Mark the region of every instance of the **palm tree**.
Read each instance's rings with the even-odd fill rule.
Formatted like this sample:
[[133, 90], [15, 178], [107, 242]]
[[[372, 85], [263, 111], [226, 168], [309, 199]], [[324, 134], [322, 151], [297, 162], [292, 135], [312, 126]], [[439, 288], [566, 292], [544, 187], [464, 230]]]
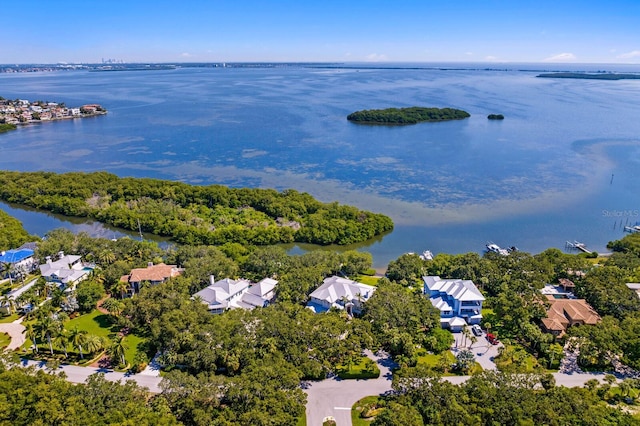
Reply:
[[8, 274], [8, 276], [10, 283], [11, 288], [13, 285], [12, 277], [13, 267], [14, 264], [9, 262], [2, 262], [0, 263], [1, 267], [0, 270], [2, 271], [6, 271]]
[[114, 262], [116, 259], [115, 254], [110, 250], [106, 249], [99, 253], [98, 258], [101, 263], [104, 264], [108, 265]]
[[13, 313], [12, 310], [13, 309], [15, 305], [15, 301], [7, 295], [3, 295], [0, 301], [0, 305], [1, 303], [3, 307], [6, 307], [8, 315], [10, 315]]
[[24, 334], [25, 332], [26, 337], [32, 340], [35, 350], [36, 353], [38, 353], [38, 350], [36, 338], [36, 331], [32, 323], [27, 323], [23, 332]]
[[77, 325], [69, 332], [69, 337], [72, 344], [73, 345], [78, 348], [81, 359], [84, 359], [82, 345], [86, 343], [87, 339], [87, 331], [79, 329]]
[[68, 330], [62, 328], [58, 333], [56, 337], [55, 338], [56, 343], [59, 348], [63, 349], [65, 355], [65, 359], [68, 358], [68, 354], [67, 349], [71, 342], [70, 334]]
[[471, 334], [468, 327], [464, 327], [462, 330], [462, 332], [464, 339], [464, 344], [461, 346], [466, 347], [467, 339], [471, 337]]
[[125, 365], [126, 363], [125, 357], [125, 353], [128, 348], [128, 346], [125, 341], [125, 337], [123, 335], [119, 335], [113, 340], [112, 340], [109, 351], [112, 358], [117, 358], [121, 365]]
[[104, 342], [101, 336], [91, 334], [86, 336], [84, 343], [88, 352], [88, 353], [92, 354], [104, 348]]
[[456, 365], [459, 370], [465, 373], [469, 371], [475, 361], [475, 357], [471, 351], [467, 349], [464, 349], [458, 353], [456, 357]]
[[470, 344], [469, 348], [472, 348], [474, 344], [478, 341], [477, 337], [474, 335], [470, 335], [470, 340], [471, 344]]
[[122, 302], [112, 298], [108, 298], [103, 301], [103, 302], [101, 306], [108, 311], [110, 315], [114, 316], [118, 316], [122, 311], [124, 309], [124, 305]]
[[119, 280], [119, 281], [114, 284], [113, 289], [115, 292], [120, 293], [121, 299], [125, 299], [124, 298], [125, 293], [129, 290], [130, 286], [131, 285], [127, 282]]
[[40, 337], [47, 340], [50, 350], [51, 355], [54, 355], [53, 351], [52, 338], [57, 334], [59, 330], [59, 326], [58, 322], [54, 320], [48, 314], [38, 320], [35, 325], [37, 332]]
[[61, 305], [65, 295], [63, 290], [60, 290], [62, 289], [56, 287], [51, 294], [51, 301], [52, 305], [56, 308], [59, 308]]

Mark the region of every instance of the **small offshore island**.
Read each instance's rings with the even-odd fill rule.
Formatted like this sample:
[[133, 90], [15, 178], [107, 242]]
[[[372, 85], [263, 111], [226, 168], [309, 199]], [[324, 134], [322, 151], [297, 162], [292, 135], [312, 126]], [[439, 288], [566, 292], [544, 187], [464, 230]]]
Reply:
[[458, 120], [470, 117], [469, 113], [460, 109], [448, 108], [409, 107], [407, 108], [393, 108], [357, 111], [348, 115], [346, 120], [361, 124], [401, 125], [416, 124], [422, 122], [434, 122], [454, 120]]
[[609, 80], [638, 79], [640, 79], [640, 74], [628, 74], [603, 72], [597, 73], [568, 72], [558, 72], [556, 73], [545, 73], [537, 75], [536, 77], [543, 78], [559, 78], [582, 79]]
[[18, 125], [48, 121], [90, 117], [107, 114], [107, 111], [101, 105], [95, 104], [89, 104], [78, 107], [67, 108], [64, 103], [49, 102], [41, 101], [31, 101], [18, 99], [14, 100], [9, 100], [0, 96], [0, 133], [16, 129]]

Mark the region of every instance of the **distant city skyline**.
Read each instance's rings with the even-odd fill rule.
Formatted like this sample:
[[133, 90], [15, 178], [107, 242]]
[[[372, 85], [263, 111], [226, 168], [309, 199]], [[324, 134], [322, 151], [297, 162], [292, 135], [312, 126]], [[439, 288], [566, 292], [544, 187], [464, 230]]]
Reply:
[[373, 0], [306, 2], [287, 0], [261, 1], [184, 0], [180, 2], [161, 0], [114, 1], [97, 3], [72, 0], [62, 0], [54, 2], [7, 2], [3, 7], [5, 40], [0, 51], [0, 63], [96, 63], [109, 59], [127, 62], [490, 62], [538, 62], [640, 64], [640, 2], [636, 0], [612, 0], [608, 2], [586, 0], [540, 1], [466, 0], [458, 2], [413, 0], [396, 2]]

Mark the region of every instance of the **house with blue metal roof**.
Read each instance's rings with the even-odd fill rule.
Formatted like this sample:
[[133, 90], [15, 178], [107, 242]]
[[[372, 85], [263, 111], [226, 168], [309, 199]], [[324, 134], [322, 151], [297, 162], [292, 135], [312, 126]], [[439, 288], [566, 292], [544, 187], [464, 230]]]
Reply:
[[0, 264], [2, 269], [0, 273], [0, 277], [5, 278], [9, 278], [9, 273], [11, 273], [11, 278], [14, 278], [18, 275], [23, 274], [27, 274], [35, 269], [37, 265], [33, 250], [25, 248], [18, 249], [14, 249], [0, 252]]

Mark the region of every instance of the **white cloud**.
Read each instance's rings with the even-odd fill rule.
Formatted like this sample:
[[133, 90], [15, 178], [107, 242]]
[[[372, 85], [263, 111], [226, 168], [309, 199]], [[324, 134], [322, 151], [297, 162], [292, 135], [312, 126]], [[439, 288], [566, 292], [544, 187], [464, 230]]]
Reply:
[[372, 54], [367, 55], [366, 60], [372, 62], [385, 61], [387, 60], [387, 56], [383, 54], [372, 53]]
[[474, 55], [473, 54], [473, 52], [465, 52], [465, 55], [470, 56]]
[[487, 61], [494, 61], [498, 60], [498, 57], [490, 55], [483, 58]]
[[629, 59], [636, 58], [640, 57], [640, 50], [633, 50], [635, 51], [628, 52], [617, 56], [618, 59]]
[[569, 61], [573, 61], [577, 59], [577, 58], [574, 54], [570, 53], [561, 53], [547, 58], [542, 61], [549, 62], [556, 62]]
[[186, 52], [183, 53], [179, 56], [184, 57], [191, 57], [192, 55], [190, 53]]

